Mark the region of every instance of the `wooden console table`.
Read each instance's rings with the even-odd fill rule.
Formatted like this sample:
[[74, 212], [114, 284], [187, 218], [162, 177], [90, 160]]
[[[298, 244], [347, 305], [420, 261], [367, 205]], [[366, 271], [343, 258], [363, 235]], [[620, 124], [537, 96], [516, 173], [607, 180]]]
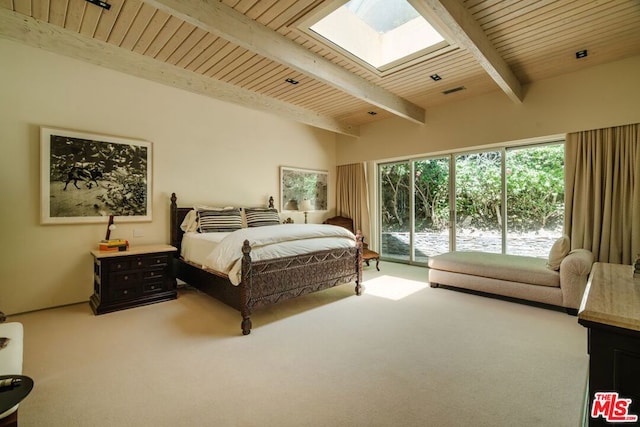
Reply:
[[640, 278], [633, 278], [633, 266], [603, 263], [595, 263], [592, 268], [578, 314], [578, 322], [588, 328], [589, 382], [587, 416], [590, 426], [611, 425], [604, 417], [591, 418], [592, 403], [596, 392], [617, 392], [620, 398], [632, 399], [627, 412], [640, 418]]

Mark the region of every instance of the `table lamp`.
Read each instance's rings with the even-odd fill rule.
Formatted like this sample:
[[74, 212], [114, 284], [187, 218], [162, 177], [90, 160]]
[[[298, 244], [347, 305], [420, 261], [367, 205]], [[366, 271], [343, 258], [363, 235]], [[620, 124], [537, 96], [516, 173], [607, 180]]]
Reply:
[[305, 225], [307, 222], [307, 216], [309, 211], [313, 211], [313, 206], [310, 200], [306, 199], [304, 199], [300, 205], [299, 210], [304, 212], [305, 218]]

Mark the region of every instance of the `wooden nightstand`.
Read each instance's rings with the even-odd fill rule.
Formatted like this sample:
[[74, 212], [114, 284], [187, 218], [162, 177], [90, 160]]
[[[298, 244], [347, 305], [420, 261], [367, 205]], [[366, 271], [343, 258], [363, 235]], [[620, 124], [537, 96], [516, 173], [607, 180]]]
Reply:
[[101, 314], [153, 303], [170, 300], [177, 298], [177, 288], [173, 270], [172, 253], [178, 249], [169, 245], [145, 245], [143, 246], [133, 246], [129, 250], [120, 252], [110, 252], [95, 250], [90, 251], [94, 259], [94, 292], [90, 299], [90, 306], [95, 314]]

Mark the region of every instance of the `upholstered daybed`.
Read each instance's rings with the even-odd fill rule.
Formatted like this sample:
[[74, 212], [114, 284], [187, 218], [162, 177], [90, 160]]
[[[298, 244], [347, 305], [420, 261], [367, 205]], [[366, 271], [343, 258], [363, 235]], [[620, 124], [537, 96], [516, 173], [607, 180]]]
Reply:
[[[549, 260], [541, 258], [469, 251], [451, 252], [431, 257], [428, 262], [428, 279], [432, 288], [443, 285], [540, 303], [564, 308], [569, 314], [576, 315], [594, 259], [591, 252], [584, 249], [564, 250], [554, 254], [554, 249], [552, 249]], [[568, 246], [568, 240], [562, 244]], [[553, 247], [557, 249], [558, 242]]]

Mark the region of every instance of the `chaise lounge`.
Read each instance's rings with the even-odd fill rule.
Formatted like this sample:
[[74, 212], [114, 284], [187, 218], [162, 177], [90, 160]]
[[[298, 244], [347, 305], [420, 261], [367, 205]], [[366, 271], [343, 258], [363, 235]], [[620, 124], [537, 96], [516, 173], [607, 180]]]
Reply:
[[[583, 249], [568, 250], [568, 238], [555, 243], [551, 251], [549, 260], [535, 257], [489, 253], [456, 251], [430, 257], [428, 264], [428, 279], [431, 287], [436, 288], [442, 285], [447, 287], [460, 288], [500, 296], [539, 303], [564, 308], [570, 315], [576, 315], [588, 278], [594, 258], [590, 251]], [[562, 245], [565, 249], [559, 250]]]

